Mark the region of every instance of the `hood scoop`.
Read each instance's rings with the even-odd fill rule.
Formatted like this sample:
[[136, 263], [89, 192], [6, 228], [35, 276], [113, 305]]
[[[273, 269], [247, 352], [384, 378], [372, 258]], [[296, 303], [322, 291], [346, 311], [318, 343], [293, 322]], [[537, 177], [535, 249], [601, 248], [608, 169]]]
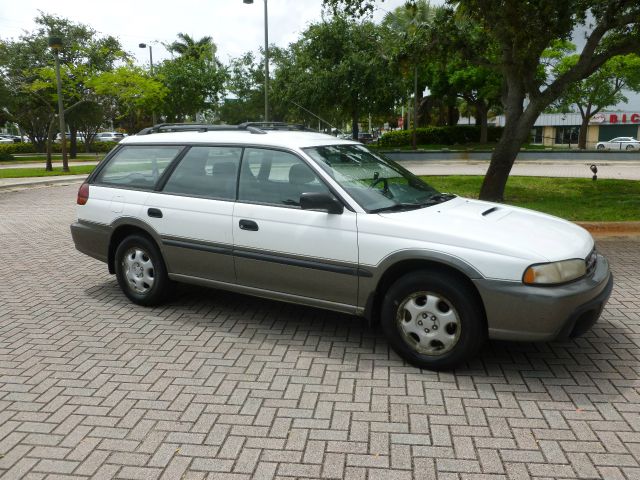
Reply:
[[499, 210], [499, 207], [495, 206], [494, 206], [482, 212], [482, 216], [485, 216], [490, 215], [490, 214]]

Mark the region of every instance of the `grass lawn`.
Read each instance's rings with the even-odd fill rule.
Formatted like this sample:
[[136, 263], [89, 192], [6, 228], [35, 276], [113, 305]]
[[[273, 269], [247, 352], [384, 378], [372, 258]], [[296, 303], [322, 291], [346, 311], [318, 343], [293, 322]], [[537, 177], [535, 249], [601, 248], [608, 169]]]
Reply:
[[[640, 221], [640, 181], [600, 179], [594, 182], [590, 179], [564, 178], [521, 177], [511, 176], [508, 181], [505, 192], [505, 203], [512, 205], [536, 210], [574, 221]], [[425, 181], [441, 191], [448, 192], [471, 198], [477, 198], [483, 178], [482, 176], [423, 176]]]
[[52, 176], [90, 174], [96, 166], [92, 165], [81, 165], [75, 166], [70, 166], [70, 172], [64, 172], [61, 167], [55, 168], [51, 172], [47, 172], [44, 167], [38, 168], [26, 168], [4, 169], [0, 169], [0, 178], [12, 178], [35, 177]]

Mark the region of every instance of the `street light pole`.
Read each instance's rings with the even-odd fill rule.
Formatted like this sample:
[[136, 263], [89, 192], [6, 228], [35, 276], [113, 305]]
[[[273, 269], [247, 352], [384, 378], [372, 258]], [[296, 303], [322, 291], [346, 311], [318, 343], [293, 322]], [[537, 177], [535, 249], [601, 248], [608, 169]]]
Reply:
[[[154, 73], [153, 68], [153, 63], [152, 46], [148, 45], [149, 50], [150, 66], [150, 74], [153, 78]], [[157, 124], [157, 119], [155, 109], [152, 112], [152, 124], [155, 125]], [[143, 43], [139, 43], [139, 48], [143, 49], [147, 47], [147, 44]]]
[[63, 171], [68, 172], [69, 170], [66, 143], [66, 133], [63, 102], [60, 70], [59, 57], [59, 52], [62, 48], [62, 37], [49, 36], [49, 47], [54, 51], [55, 59], [55, 69], [57, 85], [58, 107], [59, 126], [61, 137], [61, 147], [63, 167]]
[[[266, 122], [270, 121], [269, 120], [269, 102], [268, 98], [269, 84], [269, 57], [268, 34], [268, 0], [264, 0], [264, 31], [265, 41], [264, 45], [265, 55], [265, 83], [264, 81], [265, 95], [264, 120]], [[243, 4], [253, 4], [253, 0], [243, 0]]]

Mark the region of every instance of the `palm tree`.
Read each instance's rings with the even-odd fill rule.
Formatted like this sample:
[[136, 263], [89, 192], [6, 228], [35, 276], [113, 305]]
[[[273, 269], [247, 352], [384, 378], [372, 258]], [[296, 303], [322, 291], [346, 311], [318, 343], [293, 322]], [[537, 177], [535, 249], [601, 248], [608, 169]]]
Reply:
[[165, 46], [169, 52], [178, 54], [180, 56], [195, 59], [213, 60], [214, 59], [217, 48], [211, 36], [207, 36], [203, 37], [197, 41], [189, 35], [184, 33], [178, 33], [177, 35], [178, 39], [170, 44], [165, 44]]

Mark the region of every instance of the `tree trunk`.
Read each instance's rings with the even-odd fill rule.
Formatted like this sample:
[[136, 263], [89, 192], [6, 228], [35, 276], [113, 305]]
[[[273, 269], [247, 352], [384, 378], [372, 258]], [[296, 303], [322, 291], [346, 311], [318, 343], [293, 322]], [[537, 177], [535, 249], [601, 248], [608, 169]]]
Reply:
[[359, 128], [358, 124], [359, 118], [359, 114], [357, 109], [352, 112], [352, 139], [357, 141], [358, 140]]
[[69, 158], [74, 159], [78, 158], [77, 157], [77, 127], [69, 125], [70, 131], [70, 141], [69, 154]]
[[52, 150], [53, 140], [54, 124], [57, 116], [54, 116], [51, 121], [49, 125], [46, 143], [46, 162], [45, 171], [53, 171], [52, 164]]
[[486, 105], [483, 101], [479, 101], [475, 102], [476, 116], [476, 120], [480, 127], [480, 143], [485, 145], [488, 141], [488, 110]]
[[579, 132], [578, 143], [578, 148], [583, 150], [586, 149], [588, 127], [591, 116], [589, 112], [582, 116], [582, 121]]
[[501, 137], [492, 154], [491, 161], [480, 190], [480, 199], [484, 200], [502, 202], [504, 198], [504, 192], [510, 172], [520, 149], [527, 139], [538, 115], [546, 105], [539, 105], [531, 102], [525, 111], [521, 110], [525, 96], [516, 92], [506, 99], [505, 118], [505, 126]]

